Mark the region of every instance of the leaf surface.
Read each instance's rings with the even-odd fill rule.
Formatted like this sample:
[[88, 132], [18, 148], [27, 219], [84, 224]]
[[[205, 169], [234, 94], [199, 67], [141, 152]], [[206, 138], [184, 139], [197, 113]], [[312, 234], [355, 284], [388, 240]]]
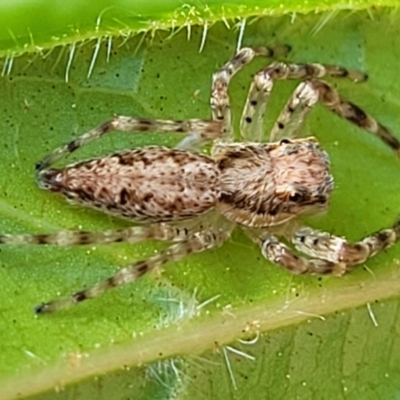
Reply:
[[[238, 229], [222, 248], [190, 257], [166, 267], [162, 275], [154, 274], [80, 306], [41, 318], [34, 317], [31, 307], [39, 302], [70, 293], [112, 275], [118, 268], [151, 254], [164, 246], [151, 243], [74, 248], [2, 247], [0, 256], [1, 294], [1, 320], [0, 369], [2, 397], [8, 399], [37, 394], [36, 399], [59, 398], [186, 398], [350, 398], [355, 399], [394, 398], [399, 389], [398, 296], [400, 291], [399, 244], [343, 278], [295, 277], [262, 259], [259, 250]], [[33, 165], [48, 152], [116, 114], [175, 119], [210, 117], [208, 104], [211, 74], [234, 54], [239, 33], [220, 22], [208, 28], [204, 42], [204, 27], [192, 26], [189, 41], [187, 29], [171, 34], [157, 31], [153, 36], [103, 39], [97, 53], [96, 41], [70, 46], [60, 46], [43, 55], [29, 54], [4, 61], [0, 103], [1, 159], [4, 167], [0, 179], [0, 229], [4, 233], [55, 232], [64, 229], [100, 230], [130, 225], [93, 211], [69, 205], [61, 198], [36, 188]], [[287, 59], [298, 62], [320, 62], [340, 65], [367, 72], [370, 80], [362, 84], [332, 80], [344, 96], [375, 116], [398, 136], [400, 88], [397, 69], [400, 36], [398, 13], [391, 9], [350, 12], [258, 18], [246, 24], [242, 45], [289, 44], [293, 47]], [[330, 156], [337, 185], [327, 214], [309, 219], [310, 225], [355, 240], [393, 223], [399, 212], [400, 197], [399, 160], [379, 141], [321, 107], [316, 107], [303, 130], [318, 137]], [[115, 133], [77, 152], [67, 162], [147, 144], [174, 146], [181, 138], [177, 136]], [[236, 127], [238, 123], [252, 74], [267, 63], [262, 58], [240, 73], [233, 83], [231, 94]], [[297, 82], [278, 82], [268, 114], [267, 132]], [[248, 331], [251, 338], [260, 333], [259, 341], [247, 346], [234, 341]], [[255, 356], [255, 362], [234, 354], [231, 347]], [[64, 389], [55, 396], [53, 389]]]

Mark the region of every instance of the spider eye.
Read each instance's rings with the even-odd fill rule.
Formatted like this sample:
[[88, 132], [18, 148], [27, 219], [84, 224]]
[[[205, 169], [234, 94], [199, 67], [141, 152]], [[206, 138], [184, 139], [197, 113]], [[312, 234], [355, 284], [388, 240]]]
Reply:
[[288, 139], [283, 139], [278, 143], [281, 145], [288, 144], [292, 142]]
[[303, 199], [303, 197], [300, 193], [296, 192], [290, 194], [288, 200], [294, 202], [298, 202]]

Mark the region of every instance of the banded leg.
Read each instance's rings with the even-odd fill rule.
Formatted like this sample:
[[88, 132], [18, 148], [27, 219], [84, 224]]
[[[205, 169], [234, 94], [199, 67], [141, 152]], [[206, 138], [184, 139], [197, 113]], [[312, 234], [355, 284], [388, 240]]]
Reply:
[[246, 65], [256, 56], [261, 56], [272, 57], [278, 55], [284, 55], [291, 49], [287, 46], [282, 46], [274, 49], [264, 47], [254, 48], [243, 48], [237, 52], [233, 58], [229, 61], [213, 75], [210, 103], [212, 111], [212, 116], [213, 120], [223, 121], [224, 127], [224, 134], [223, 139], [230, 141], [233, 139], [232, 134], [230, 106], [230, 102], [228, 93], [228, 89], [231, 78], [241, 69]]
[[[285, 138], [295, 137], [298, 133], [307, 115], [318, 100], [318, 93], [309, 82], [302, 82], [295, 90], [279, 116], [270, 135], [269, 141], [273, 142]], [[241, 122], [241, 131], [242, 137], [246, 140], [261, 142], [264, 135], [264, 117], [268, 100], [273, 86], [273, 79], [267, 74], [257, 74], [254, 78], [244, 110]]]
[[[314, 79], [326, 76], [339, 77], [346, 77], [357, 82], [367, 79], [365, 75], [355, 71], [351, 71], [337, 66], [317, 64], [290, 64], [274, 62], [255, 75], [245, 106], [241, 121], [241, 133], [245, 140], [260, 141], [263, 136], [263, 119], [270, 94], [272, 90], [274, 80], [291, 79]], [[277, 141], [282, 138], [288, 138], [296, 136], [308, 112], [318, 99], [318, 92], [307, 83], [303, 83], [296, 89], [280, 115], [270, 135], [270, 141]]]
[[262, 239], [260, 237], [257, 241], [260, 246], [262, 255], [268, 260], [288, 270], [294, 274], [301, 275], [301, 274], [318, 275], [341, 275], [346, 272], [346, 267], [344, 263], [337, 263], [317, 258], [307, 259], [309, 258], [302, 257], [296, 254], [288, 247], [274, 236], [268, 236]]
[[363, 263], [380, 252], [390, 247], [398, 241], [400, 237], [400, 221], [397, 221], [392, 228], [384, 229], [376, 232], [355, 243], [348, 243], [345, 239], [307, 227], [301, 228], [295, 231], [291, 239], [297, 250], [312, 257], [320, 258], [336, 264], [343, 264], [345, 268], [342, 273], [350, 271], [353, 266]]
[[121, 116], [117, 116], [112, 119], [78, 137], [66, 145], [55, 150], [36, 165], [36, 169], [38, 173], [87, 144], [95, 140], [112, 131], [133, 132], [152, 132], [156, 131], [162, 133], [186, 133], [190, 139], [188, 142], [200, 142], [216, 139], [222, 135], [222, 123], [217, 121], [194, 119], [183, 121], [160, 120], [142, 119]]
[[[298, 79], [307, 80], [319, 78], [326, 76], [337, 77], [346, 77], [356, 82], [363, 81], [366, 79], [366, 75], [337, 66], [317, 64], [293, 64], [278, 62], [273, 62], [265, 68], [255, 75], [242, 118], [241, 129], [244, 137], [255, 140], [262, 136], [263, 125], [262, 116], [264, 115], [267, 101], [275, 79], [279, 80], [290, 79]], [[271, 134], [270, 141], [275, 141], [285, 137], [293, 137], [300, 128], [303, 121], [310, 108], [314, 105], [318, 97], [318, 93], [306, 83], [299, 85], [289, 100], [275, 125]]]
[[86, 245], [91, 244], [95, 245], [126, 242], [131, 244], [145, 240], [154, 240], [176, 242], [181, 242], [185, 241], [192, 235], [201, 229], [200, 227], [188, 228], [168, 225], [168, 224], [161, 223], [144, 226], [138, 226], [121, 229], [109, 230], [96, 232], [76, 231], [65, 231], [49, 234], [33, 234], [10, 235], [4, 234], [0, 235], [0, 244], [17, 245], [41, 245], [43, 244], [57, 246], [63, 246]]
[[378, 137], [400, 156], [400, 141], [390, 133], [387, 128], [380, 124], [371, 116], [352, 103], [347, 101], [341, 97], [337, 90], [331, 87], [328, 83], [318, 80], [304, 81], [298, 86], [281, 113], [271, 132], [271, 141], [276, 141], [286, 137], [292, 137], [296, 136], [304, 120], [309, 112], [318, 100], [327, 108], [339, 116], [346, 119], [353, 124]]
[[347, 78], [354, 82], [362, 82], [367, 79], [367, 75], [358, 71], [350, 70], [339, 66], [333, 65], [314, 63], [302, 64], [278, 62], [273, 62], [258, 73], [262, 75], [267, 75], [274, 79], [282, 80], [285, 79], [299, 79], [304, 80], [319, 79], [328, 76], [338, 78]]
[[144, 260], [139, 261], [118, 271], [115, 275], [87, 289], [79, 291], [68, 297], [54, 300], [39, 305], [35, 307], [35, 312], [38, 314], [54, 312], [60, 309], [68, 307], [88, 299], [92, 299], [97, 297], [111, 289], [130, 283], [134, 281], [148, 272], [162, 266], [168, 262], [177, 261], [192, 253], [198, 253], [220, 245], [229, 237], [231, 231], [218, 231], [208, 230], [210, 231], [199, 232], [191, 236], [184, 242], [174, 244], [159, 253]]
[[298, 134], [307, 116], [318, 100], [318, 91], [315, 90], [313, 85], [308, 81], [299, 84], [284, 107], [272, 129], [270, 136], [270, 141], [273, 142], [286, 138], [295, 138]]
[[318, 100], [330, 110], [339, 116], [346, 119], [355, 125], [376, 136], [382, 140], [387, 145], [400, 156], [400, 142], [388, 129], [377, 121], [371, 116], [354, 104], [343, 99], [337, 91], [325, 82], [316, 80], [309, 82], [318, 93]]
[[263, 137], [265, 136], [264, 131], [264, 118], [268, 102], [273, 86], [273, 80], [268, 76], [257, 74], [254, 78], [250, 87], [248, 95], [241, 119], [240, 128], [240, 132], [241, 136], [244, 141], [253, 141], [262, 142]]
[[[327, 83], [318, 79], [327, 76], [348, 78], [356, 82], [360, 82], [366, 80], [366, 75], [340, 67], [330, 65], [316, 64], [290, 64], [274, 62], [256, 75], [255, 79], [263, 81], [278, 79], [303, 79], [308, 80], [298, 87], [285, 107], [273, 129], [271, 135], [271, 141], [278, 140], [288, 134], [293, 137], [297, 132], [313, 104], [316, 95], [319, 101], [334, 113], [367, 131], [377, 136], [400, 156], [400, 142], [388, 130], [371, 116], [352, 103], [347, 101], [340, 96], [336, 89], [333, 88]], [[251, 107], [249, 107], [247, 112], [251, 114]]]

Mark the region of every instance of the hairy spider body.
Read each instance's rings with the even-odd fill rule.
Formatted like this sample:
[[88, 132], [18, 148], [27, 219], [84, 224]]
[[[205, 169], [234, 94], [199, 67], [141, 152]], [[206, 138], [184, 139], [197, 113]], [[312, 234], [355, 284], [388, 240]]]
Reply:
[[248, 228], [265, 228], [280, 224], [304, 213], [313, 214], [326, 208], [329, 195], [333, 188], [333, 179], [329, 172], [329, 160], [327, 154], [319, 148], [317, 141], [313, 138], [286, 140], [274, 143], [262, 144], [258, 143], [232, 144], [223, 145], [214, 157], [221, 175], [221, 184], [220, 193], [216, 207], [220, 214], [229, 220]]
[[39, 186], [55, 192], [60, 192], [73, 202], [82, 204], [119, 217], [133, 219], [138, 222], [158, 222], [177, 221], [201, 215], [216, 205], [220, 191], [220, 173], [213, 159], [204, 155], [183, 150], [160, 147], [146, 147], [140, 149], [116, 153], [108, 156], [80, 162], [60, 169], [51, 169], [42, 171], [38, 177]]
[[[323, 274], [342, 275], [394, 243], [400, 238], [400, 223], [374, 233], [355, 243], [349, 243], [343, 238], [305, 226], [295, 218], [300, 215], [316, 213], [326, 209], [333, 184], [328, 156], [320, 147], [315, 138], [296, 138], [307, 115], [318, 101], [334, 113], [376, 136], [400, 155], [400, 142], [386, 128], [357, 106], [343, 99], [337, 91], [321, 78], [325, 76], [348, 78], [354, 81], [365, 81], [365, 75], [332, 65], [271, 63], [254, 76], [240, 123], [241, 143], [234, 143], [228, 89], [231, 77], [256, 56], [272, 56], [273, 50], [266, 48], [244, 48], [213, 75], [211, 97], [212, 120], [193, 119], [184, 121], [156, 120], [118, 116], [84, 134], [63, 147], [58, 148], [37, 164], [37, 181], [41, 188], [60, 193], [71, 201], [143, 224], [127, 228], [95, 232], [73, 231], [34, 235], [0, 235], [0, 244], [48, 244], [62, 246], [124, 242], [132, 243], [148, 239], [155, 239], [170, 242], [170, 246], [147, 259], [135, 262], [119, 270], [114, 276], [70, 296], [41, 304], [34, 309], [38, 313], [47, 313], [98, 296], [110, 289], [133, 281], [156, 267], [220, 245], [229, 238], [234, 227], [238, 224], [260, 248], [263, 256], [268, 260], [296, 274]], [[114, 130], [126, 132], [178, 132], [186, 135], [176, 149], [155, 146], [123, 151], [59, 168], [50, 168], [54, 163], [88, 143]], [[263, 121], [273, 84], [276, 79], [302, 79], [280, 114], [270, 134], [270, 143], [259, 143], [265, 135]], [[211, 155], [200, 154], [201, 144], [213, 140]]]
[[136, 150], [122, 152], [73, 164], [61, 169], [45, 169], [38, 174], [38, 186], [54, 192], [59, 192], [72, 202], [82, 204], [119, 217], [133, 219], [138, 222], [159, 222], [178, 221], [198, 216], [215, 208], [230, 221], [249, 227], [266, 227], [282, 223], [301, 213], [312, 213], [309, 209], [324, 209], [333, 186], [333, 179], [329, 172], [329, 163], [327, 154], [319, 149], [317, 141], [313, 138], [268, 143], [226, 144], [217, 149], [215, 155], [209, 157], [199, 153], [161, 147], [146, 147]]

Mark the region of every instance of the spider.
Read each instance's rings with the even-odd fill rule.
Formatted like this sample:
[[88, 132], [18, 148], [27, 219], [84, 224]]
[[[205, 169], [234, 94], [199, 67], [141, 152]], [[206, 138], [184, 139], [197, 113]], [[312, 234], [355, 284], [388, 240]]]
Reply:
[[[338, 92], [321, 78], [325, 76], [348, 78], [355, 82], [366, 80], [366, 75], [333, 65], [272, 62], [254, 76], [243, 112], [240, 126], [241, 142], [234, 142], [228, 91], [231, 78], [256, 56], [274, 56], [274, 48], [243, 48], [212, 76], [211, 104], [212, 120], [191, 119], [182, 121], [137, 118], [117, 116], [52, 152], [36, 165], [37, 181], [40, 188], [60, 193], [69, 200], [143, 225], [99, 232], [69, 231], [49, 234], [23, 235], [0, 235], [0, 244], [44, 244], [63, 246], [125, 242], [133, 243], [149, 239], [169, 242], [169, 247], [146, 259], [135, 262], [119, 270], [114, 276], [70, 296], [39, 304], [34, 311], [39, 314], [51, 312], [98, 296], [110, 289], [132, 282], [148, 272], [169, 262], [219, 246], [229, 237], [237, 224], [259, 245], [263, 257], [295, 274], [342, 275], [394, 243], [400, 238], [400, 221], [391, 228], [378, 231], [353, 244], [342, 238], [302, 225], [296, 217], [318, 213], [327, 209], [329, 197], [334, 187], [328, 156], [314, 137], [296, 138], [307, 115], [318, 101], [339, 116], [377, 136], [400, 156], [400, 143], [387, 129], [358, 107], [342, 98]], [[111, 131], [179, 133], [186, 135], [176, 148], [153, 146], [123, 151], [57, 168], [51, 166], [74, 151]], [[267, 143], [261, 143], [264, 116], [273, 85], [276, 79], [297, 79], [301, 80], [274, 125]], [[210, 155], [200, 153], [201, 147], [207, 141], [213, 142]], [[285, 242], [304, 255], [298, 255]]]

